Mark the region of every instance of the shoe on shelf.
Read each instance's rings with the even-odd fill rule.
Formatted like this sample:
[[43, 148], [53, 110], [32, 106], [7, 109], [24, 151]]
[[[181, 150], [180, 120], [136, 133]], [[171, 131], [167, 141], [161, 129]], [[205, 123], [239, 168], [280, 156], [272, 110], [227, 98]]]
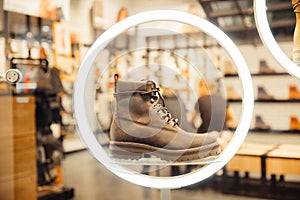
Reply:
[[259, 73], [264, 74], [268, 74], [277, 72], [273, 69], [271, 68], [270, 68], [265, 60], [260, 60], [259, 65], [260, 63], [259, 68]]
[[116, 99], [114, 114], [110, 130], [110, 141], [109, 145], [110, 155], [113, 158], [120, 158], [134, 160], [148, 156], [158, 157], [163, 160], [176, 161], [183, 161], [200, 159], [205, 157], [219, 155], [220, 149], [218, 142], [218, 132], [212, 132], [201, 134], [194, 133], [185, 131], [179, 127], [178, 120], [172, 117], [165, 106], [163, 97], [160, 93], [160, 88], [152, 81], [141, 81], [131, 82], [133, 81], [119, 80], [115, 75], [115, 91], [114, 95]]
[[224, 69], [224, 75], [233, 75], [237, 74], [237, 72], [235, 68], [233, 67], [232, 62], [227, 60], [228, 61], [224, 61], [223, 65]]
[[119, 10], [116, 20], [116, 22], [119, 22], [124, 19], [128, 17], [129, 16], [127, 8], [123, 7]]
[[300, 100], [300, 90], [299, 92], [296, 86], [297, 85], [290, 85], [289, 88], [289, 99], [294, 100]]
[[290, 130], [295, 130], [299, 131], [300, 129], [300, 123], [297, 117], [298, 116], [293, 116], [295, 115], [291, 116], [290, 117]]
[[229, 105], [226, 109], [226, 127], [230, 129], [235, 129], [237, 128], [237, 124], [234, 119], [235, 117], [234, 118], [234, 113], [232, 107], [230, 106]]
[[232, 86], [228, 86], [226, 89], [227, 100], [240, 100], [241, 98], [241, 96], [237, 94], [234, 87]]
[[258, 86], [258, 89], [257, 98], [261, 100], [273, 100], [274, 98], [273, 96], [269, 95], [266, 91], [262, 86]]
[[271, 126], [266, 124], [260, 115], [258, 115], [256, 116], [255, 125], [255, 129], [258, 130], [270, 130], [271, 128]]

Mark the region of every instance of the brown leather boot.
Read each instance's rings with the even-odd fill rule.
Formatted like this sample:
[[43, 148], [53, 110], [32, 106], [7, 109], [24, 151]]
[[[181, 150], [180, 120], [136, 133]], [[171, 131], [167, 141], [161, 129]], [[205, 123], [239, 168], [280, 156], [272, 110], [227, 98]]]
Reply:
[[192, 160], [206, 157], [212, 155], [216, 155], [220, 153], [219, 146], [217, 142], [218, 132], [212, 132], [204, 134], [199, 134], [187, 132], [181, 129], [178, 124], [177, 119], [173, 118], [164, 105], [164, 101], [160, 93], [159, 89], [153, 81], [140, 81], [134, 82], [118, 80], [115, 78], [115, 93], [114, 95], [116, 99], [114, 115], [110, 131], [110, 152], [112, 157], [120, 158], [135, 159], [143, 157], [152, 156], [159, 157], [166, 160], [179, 161]]
[[295, 130], [299, 131], [300, 129], [300, 122], [298, 120], [297, 116], [291, 116], [290, 119], [290, 130]]
[[294, 100], [299, 100], [300, 98], [300, 93], [295, 85], [290, 85], [289, 88], [289, 99]]
[[233, 129], [236, 129], [237, 127], [237, 125], [234, 119], [234, 114], [233, 110], [229, 105], [226, 109], [226, 127]]
[[116, 21], [117, 22], [119, 22], [124, 19], [128, 17], [129, 16], [127, 8], [123, 7], [119, 10], [118, 15]]

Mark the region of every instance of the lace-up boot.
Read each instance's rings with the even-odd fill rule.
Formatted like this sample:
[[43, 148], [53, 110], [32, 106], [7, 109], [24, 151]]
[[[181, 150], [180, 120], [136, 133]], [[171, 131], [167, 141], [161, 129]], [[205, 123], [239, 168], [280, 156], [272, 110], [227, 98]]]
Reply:
[[115, 77], [115, 93], [114, 95], [116, 99], [114, 115], [110, 131], [110, 152], [112, 157], [132, 159], [153, 156], [158, 157], [164, 160], [181, 161], [192, 160], [202, 158], [220, 153], [219, 146], [217, 142], [218, 132], [213, 132], [202, 134], [198, 134], [187, 132], [180, 128], [177, 121], [168, 111], [164, 104], [164, 100], [160, 93], [159, 89], [153, 81], [140, 81], [134, 82], [118, 80]]

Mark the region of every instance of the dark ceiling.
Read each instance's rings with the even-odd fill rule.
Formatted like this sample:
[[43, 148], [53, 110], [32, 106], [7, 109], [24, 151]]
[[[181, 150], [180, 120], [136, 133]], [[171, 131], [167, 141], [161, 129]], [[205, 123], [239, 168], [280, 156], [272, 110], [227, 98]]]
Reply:
[[[238, 41], [243, 42], [256, 42], [259, 38], [255, 23], [253, 8], [253, 0], [197, 0], [203, 8], [206, 14], [209, 21], [213, 23], [219, 27], [232, 38]], [[267, 0], [267, 14], [270, 26], [273, 33], [276, 39], [281, 40], [292, 40], [294, 30], [295, 22], [295, 15], [292, 8], [291, 0]]]

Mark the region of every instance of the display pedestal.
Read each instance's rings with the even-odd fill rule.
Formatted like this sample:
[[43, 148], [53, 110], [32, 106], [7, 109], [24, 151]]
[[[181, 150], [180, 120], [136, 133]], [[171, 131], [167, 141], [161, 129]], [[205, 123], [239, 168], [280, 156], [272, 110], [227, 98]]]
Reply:
[[161, 189], [161, 200], [170, 200], [170, 197], [171, 189], [167, 188], [168, 189]]

